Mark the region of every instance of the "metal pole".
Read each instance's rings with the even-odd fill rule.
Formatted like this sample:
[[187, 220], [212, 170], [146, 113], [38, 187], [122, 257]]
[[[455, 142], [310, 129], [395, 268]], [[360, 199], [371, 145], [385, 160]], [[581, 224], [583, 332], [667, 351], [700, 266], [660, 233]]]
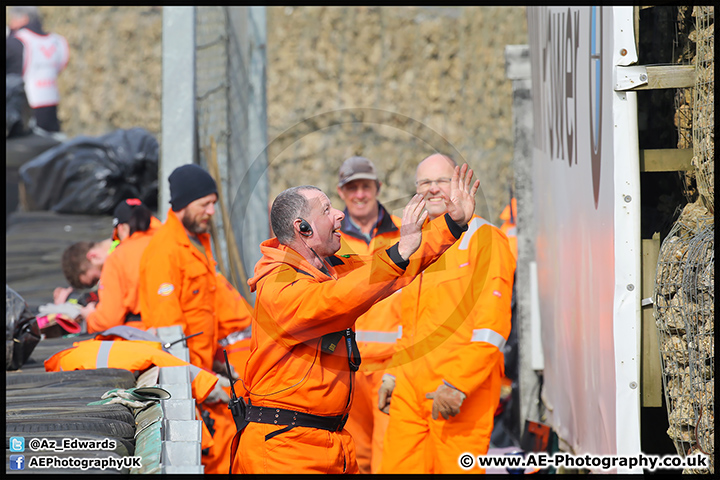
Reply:
[[195, 7], [163, 7], [162, 53], [162, 124], [161, 151], [158, 178], [159, 201], [158, 208], [158, 217], [164, 221], [169, 204], [170, 195], [167, 179], [171, 172], [179, 166], [196, 162], [195, 99]]
[[535, 228], [533, 214], [532, 191], [532, 149], [533, 127], [531, 76], [529, 49], [528, 45], [508, 45], [505, 50], [506, 62], [506, 77], [512, 81], [513, 89], [513, 123], [515, 143], [513, 161], [515, 185], [515, 194], [517, 201], [517, 227], [518, 255], [515, 280], [516, 306], [516, 325], [518, 336], [518, 345], [519, 361], [518, 372], [519, 380], [520, 413], [519, 425], [522, 430], [525, 420], [537, 421], [538, 376], [533, 367], [532, 356], [533, 343], [531, 337], [531, 290], [530, 265], [535, 259]]

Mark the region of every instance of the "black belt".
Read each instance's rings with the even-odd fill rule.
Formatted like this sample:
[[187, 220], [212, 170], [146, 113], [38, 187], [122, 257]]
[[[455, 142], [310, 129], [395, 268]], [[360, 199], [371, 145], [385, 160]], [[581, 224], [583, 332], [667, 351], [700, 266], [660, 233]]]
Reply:
[[348, 414], [328, 417], [316, 415], [284, 409], [272, 407], [262, 407], [247, 405], [245, 416], [245, 420], [249, 422], [278, 425], [284, 425], [287, 427], [266, 435], [266, 441], [278, 434], [283, 433], [298, 426], [303, 427], [315, 428], [335, 432], [342, 431], [348, 418]]

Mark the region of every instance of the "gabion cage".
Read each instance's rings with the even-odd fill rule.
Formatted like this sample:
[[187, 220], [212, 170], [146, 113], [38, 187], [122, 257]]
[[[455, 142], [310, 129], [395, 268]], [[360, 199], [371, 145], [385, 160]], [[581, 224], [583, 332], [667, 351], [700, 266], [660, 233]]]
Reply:
[[686, 206], [678, 220], [662, 244], [658, 260], [654, 296], [654, 311], [658, 333], [669, 425], [667, 433], [672, 440], [679, 455], [686, 456], [701, 451], [713, 457], [714, 453], [714, 233], [713, 218], [700, 202]]
[[688, 256], [683, 277], [683, 292], [682, 311], [688, 345], [690, 390], [695, 421], [695, 433], [697, 448], [710, 457], [711, 465], [710, 472], [714, 474], [714, 223], [708, 220], [700, 221], [701, 230], [692, 240], [688, 249]]
[[714, 214], [714, 6], [695, 6], [693, 14], [696, 18], [696, 56], [695, 60], [696, 72], [696, 79], [694, 91], [694, 100], [692, 129], [693, 143], [693, 164], [696, 170], [695, 174], [699, 193], [709, 211]]

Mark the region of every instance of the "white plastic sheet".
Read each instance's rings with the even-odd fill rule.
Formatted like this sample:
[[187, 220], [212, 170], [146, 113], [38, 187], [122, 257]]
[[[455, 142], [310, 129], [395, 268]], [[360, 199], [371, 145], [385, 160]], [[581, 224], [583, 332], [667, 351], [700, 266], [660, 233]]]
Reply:
[[614, 92], [615, 65], [629, 65], [637, 60], [633, 39], [632, 7], [528, 7], [528, 27], [531, 58], [534, 119], [533, 182], [536, 228], [536, 249], [544, 365], [543, 399], [550, 410], [550, 422], [565, 449], [577, 454], [621, 455], [640, 452], [639, 387], [640, 262], [639, 205], [639, 163], [635, 92]]

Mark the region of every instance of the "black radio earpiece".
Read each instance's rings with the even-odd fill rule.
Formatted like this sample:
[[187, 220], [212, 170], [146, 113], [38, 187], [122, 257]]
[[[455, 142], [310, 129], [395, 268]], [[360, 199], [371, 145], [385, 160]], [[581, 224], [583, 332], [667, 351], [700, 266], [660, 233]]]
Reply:
[[313, 232], [311, 225], [304, 219], [300, 218], [301, 222], [299, 226], [300, 234], [306, 237], [312, 236]]

